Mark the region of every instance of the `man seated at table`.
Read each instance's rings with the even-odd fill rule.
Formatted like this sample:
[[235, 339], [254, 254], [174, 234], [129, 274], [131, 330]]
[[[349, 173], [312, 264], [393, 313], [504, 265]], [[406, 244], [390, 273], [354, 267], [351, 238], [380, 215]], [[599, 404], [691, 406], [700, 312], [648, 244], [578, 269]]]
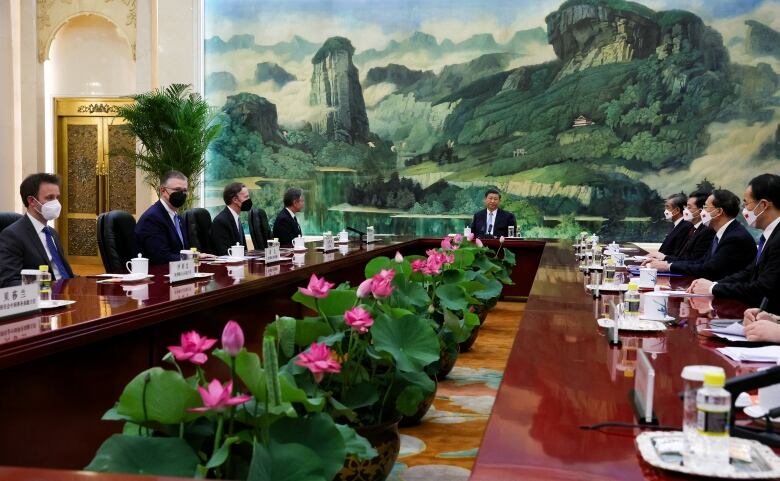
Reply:
[[514, 214], [506, 211], [499, 208], [501, 197], [500, 191], [494, 189], [487, 189], [484, 201], [486, 209], [475, 213], [470, 227], [473, 234], [479, 238], [490, 238], [495, 237], [508, 236], [508, 226], [516, 227], [517, 223]]
[[20, 185], [20, 195], [27, 214], [0, 232], [0, 287], [7, 287], [21, 284], [21, 270], [26, 269], [38, 270], [40, 265], [47, 265], [54, 280], [72, 278], [73, 273], [64, 253], [58, 233], [46, 223], [58, 219], [61, 210], [59, 180], [57, 176], [45, 173], [36, 173], [25, 178]]
[[758, 342], [763, 342], [780, 343], [780, 316], [762, 311], [758, 308], [751, 308], [744, 311], [743, 323], [745, 331], [745, 335], [749, 341]]
[[223, 191], [223, 199], [226, 206], [213, 220], [211, 231], [212, 248], [214, 249], [214, 254], [222, 256], [228, 255], [228, 249], [238, 244], [246, 248], [246, 239], [240, 219], [240, 212], [248, 212], [252, 207], [252, 201], [247, 187], [244, 183], [235, 182], [227, 185]]
[[278, 213], [274, 222], [273, 231], [273, 237], [277, 239], [281, 245], [291, 245], [293, 239], [303, 234], [295, 214], [303, 210], [305, 203], [303, 192], [300, 188], [288, 188], [283, 197], [284, 208]]
[[703, 259], [710, 249], [713, 237], [715, 236], [715, 230], [704, 224], [701, 218], [701, 212], [710, 194], [698, 191], [689, 194], [686, 207], [683, 211], [683, 220], [693, 224], [693, 229], [689, 231], [687, 238], [680, 250], [676, 255], [667, 255], [660, 252], [656, 252], [649, 255], [650, 258], [669, 262], [686, 260], [691, 261], [695, 261]]
[[190, 249], [186, 229], [179, 214], [179, 209], [185, 204], [188, 192], [188, 181], [185, 175], [177, 171], [170, 171], [163, 176], [160, 181], [160, 199], [144, 212], [140, 218], [135, 228], [136, 244], [143, 256], [149, 259], [150, 264], [158, 265], [181, 260], [180, 251]]
[[728, 190], [715, 190], [707, 199], [701, 212], [703, 228], [711, 228], [715, 233], [710, 242], [704, 258], [700, 260], [653, 260], [646, 264], [660, 272], [669, 272], [714, 280], [719, 280], [743, 269], [752, 263], [756, 254], [755, 241], [746, 228], [742, 226], [736, 218], [739, 214], [739, 200], [737, 196]]
[[680, 251], [687, 240], [690, 230], [694, 227], [691, 223], [683, 219], [683, 211], [687, 201], [687, 197], [683, 192], [669, 196], [665, 201], [664, 208], [664, 216], [666, 220], [673, 223], [673, 227], [667, 235], [659, 248], [658, 252], [662, 254], [676, 256]]
[[752, 179], [746, 189], [743, 198], [743, 214], [749, 226], [763, 231], [759, 239], [757, 254], [754, 261], [744, 269], [717, 282], [706, 279], [698, 279], [690, 286], [689, 291], [699, 294], [710, 294], [720, 298], [734, 298], [753, 307], [760, 306], [765, 297], [768, 302], [765, 308], [771, 312], [780, 312], [780, 239], [780, 230], [777, 226], [780, 222], [780, 176], [772, 174], [762, 174]]

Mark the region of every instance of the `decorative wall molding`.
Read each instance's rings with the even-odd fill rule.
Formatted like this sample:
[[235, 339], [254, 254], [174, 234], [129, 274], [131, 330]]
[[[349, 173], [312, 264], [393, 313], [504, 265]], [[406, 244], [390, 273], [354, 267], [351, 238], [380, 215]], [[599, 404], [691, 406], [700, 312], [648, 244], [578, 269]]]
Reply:
[[113, 23], [122, 37], [127, 40], [132, 52], [132, 59], [136, 59], [136, 37], [137, 5], [136, 0], [37, 0], [37, 18], [38, 60], [42, 62], [48, 59], [51, 44], [56, 34], [62, 26], [75, 17], [83, 15], [97, 15]]

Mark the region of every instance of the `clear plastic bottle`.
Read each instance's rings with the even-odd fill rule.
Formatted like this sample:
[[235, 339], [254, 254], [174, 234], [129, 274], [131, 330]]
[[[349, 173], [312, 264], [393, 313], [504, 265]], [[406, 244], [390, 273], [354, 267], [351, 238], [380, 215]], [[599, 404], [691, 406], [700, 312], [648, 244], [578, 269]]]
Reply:
[[638, 288], [638, 284], [632, 281], [628, 286], [628, 289], [624, 297], [624, 306], [625, 304], [624, 314], [626, 320], [636, 320], [639, 318], [640, 302], [640, 294]]
[[40, 298], [41, 301], [47, 301], [51, 299], [51, 286], [52, 280], [48, 265], [40, 265], [39, 268], [40, 273], [39, 276]]
[[603, 251], [601, 247], [599, 246], [594, 246], [593, 251], [593, 255], [594, 259], [593, 261], [593, 265], [600, 266], [602, 265], [603, 259]]
[[198, 273], [199, 269], [200, 261], [198, 250], [196, 247], [195, 247], [190, 248], [190, 249], [193, 255], [194, 269], [194, 273]]
[[604, 283], [609, 285], [614, 284], [615, 280], [615, 271], [616, 273], [615, 263], [614, 259], [608, 258], [604, 264]]
[[723, 372], [711, 371], [704, 374], [704, 386], [697, 391], [697, 438], [693, 447], [694, 463], [701, 469], [710, 472], [719, 472], [730, 469], [729, 422], [731, 402], [731, 394], [723, 388], [725, 381], [725, 376]]

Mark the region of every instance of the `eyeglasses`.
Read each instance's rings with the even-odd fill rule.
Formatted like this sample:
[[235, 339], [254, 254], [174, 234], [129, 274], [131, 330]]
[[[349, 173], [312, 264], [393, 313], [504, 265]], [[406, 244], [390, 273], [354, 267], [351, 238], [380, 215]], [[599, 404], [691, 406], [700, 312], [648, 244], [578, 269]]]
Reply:
[[180, 192], [186, 194], [188, 193], [188, 191], [185, 187], [185, 189], [176, 189], [165, 187], [164, 187], [166, 190], [174, 192]]

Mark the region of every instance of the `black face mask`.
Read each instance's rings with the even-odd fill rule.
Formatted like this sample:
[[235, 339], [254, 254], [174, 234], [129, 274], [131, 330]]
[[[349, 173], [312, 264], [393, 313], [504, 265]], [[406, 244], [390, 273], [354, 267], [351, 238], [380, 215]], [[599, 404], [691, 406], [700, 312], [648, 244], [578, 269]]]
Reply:
[[187, 198], [187, 194], [183, 192], [175, 191], [170, 194], [169, 199], [172, 206], [176, 208], [179, 208], [185, 204]]
[[246, 199], [241, 205], [240, 210], [244, 212], [250, 211], [252, 208], [253, 204], [251, 199]]

